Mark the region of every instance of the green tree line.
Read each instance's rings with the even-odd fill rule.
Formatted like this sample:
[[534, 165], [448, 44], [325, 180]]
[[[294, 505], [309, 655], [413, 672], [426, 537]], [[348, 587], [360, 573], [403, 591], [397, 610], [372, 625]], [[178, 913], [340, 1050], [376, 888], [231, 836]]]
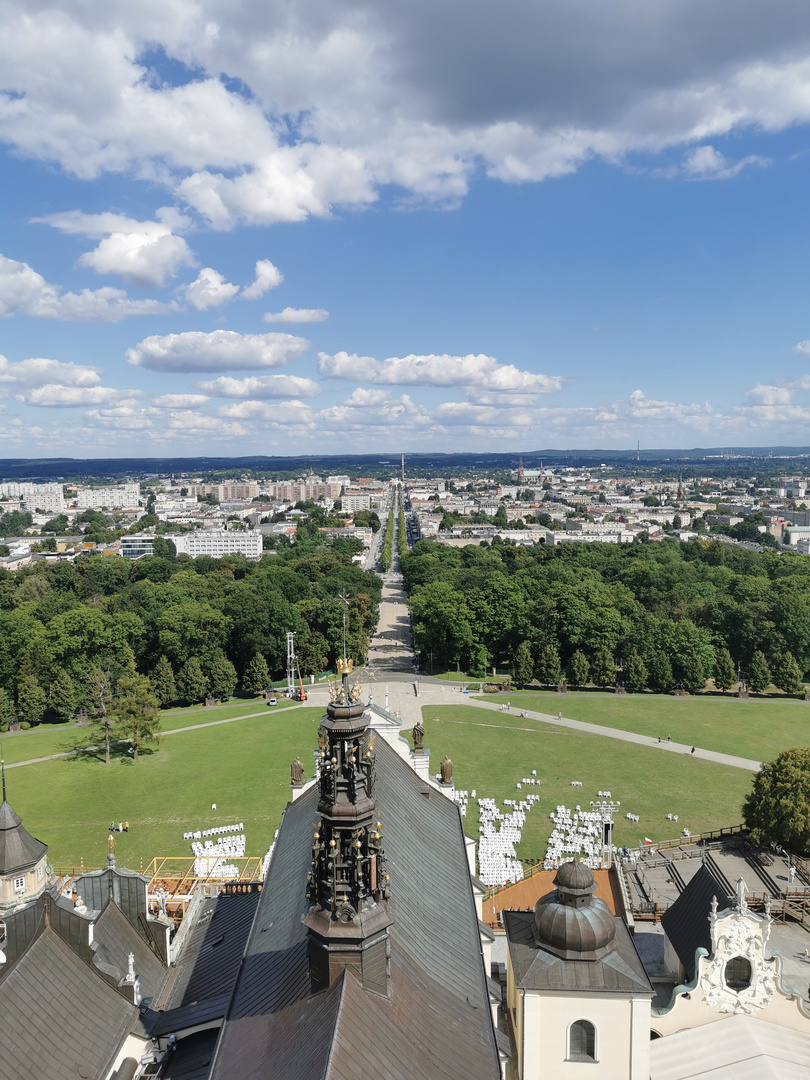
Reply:
[[810, 666], [810, 559], [795, 554], [757, 553], [708, 540], [620, 545], [601, 544], [518, 547], [505, 542], [454, 549], [426, 539], [401, 559], [417, 647], [447, 667], [479, 672], [494, 664], [512, 667], [515, 682], [528, 682], [614, 685], [617, 671], [629, 689], [648, 687], [667, 691], [679, 685], [695, 693], [711, 678], [722, 691], [736, 685], [738, 668], [754, 692], [762, 692], [773, 682], [788, 693], [797, 693]]
[[342, 652], [343, 610], [338, 596], [343, 591], [350, 597], [347, 631], [350, 653], [362, 662], [377, 615], [381, 587], [378, 577], [351, 564], [352, 546], [339, 542], [330, 546], [303, 538], [256, 563], [237, 555], [225, 558], [151, 557], [132, 562], [116, 558], [81, 558], [74, 563], [36, 564], [14, 574], [0, 569], [0, 730], [14, 719], [29, 727], [47, 715], [64, 720], [83, 707], [90, 715], [99, 707], [99, 681], [108, 680], [107, 695], [117, 696], [122, 679], [144, 676], [161, 706], [200, 700], [208, 693], [227, 698], [239, 685], [254, 693], [285, 672], [287, 631], [296, 631], [296, 649], [302, 672], [317, 674], [331, 666]]

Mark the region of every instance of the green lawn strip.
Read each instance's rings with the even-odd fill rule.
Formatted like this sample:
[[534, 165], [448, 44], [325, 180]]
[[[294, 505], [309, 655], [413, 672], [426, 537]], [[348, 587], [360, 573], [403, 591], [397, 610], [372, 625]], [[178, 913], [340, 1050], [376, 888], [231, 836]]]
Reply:
[[[98, 740], [98, 731], [92, 725], [78, 726], [72, 723], [46, 724], [20, 733], [5, 733], [0, 736], [3, 757], [8, 764], [70, 751], [83, 744]], [[207, 709], [203, 707], [192, 710], [165, 710], [161, 716], [161, 731], [176, 730], [214, 721], [247, 715], [265, 710], [269, 713], [278, 710], [294, 707], [296, 703], [280, 699], [277, 706], [267, 706], [261, 698], [228, 706]]]
[[652, 738], [672, 736], [673, 741], [756, 760], [770, 760], [781, 750], [789, 746], [806, 745], [810, 742], [810, 704], [795, 699], [769, 700], [690, 696], [681, 698], [656, 695], [615, 695], [584, 692], [557, 693], [520, 691], [510, 694], [482, 695], [480, 699], [497, 703], [510, 701], [512, 710], [532, 709], [554, 715], [561, 710], [564, 717], [638, 733]]
[[290, 794], [290, 762], [299, 754], [309, 773], [317, 741], [317, 722], [324, 711], [318, 707], [281, 711], [268, 709], [267, 715], [232, 724], [186, 732], [182, 739], [166, 738], [153, 753], [143, 753], [136, 764], [124, 753], [117, 753], [110, 765], [85, 755], [15, 769], [7, 775], [8, 798], [30, 832], [50, 846], [49, 859], [55, 865], [103, 865], [106, 857], [109, 822], [128, 820], [131, 832], [116, 834], [117, 863], [137, 870], [156, 856], [191, 856], [190, 843], [182, 839], [185, 831], [244, 822], [248, 856], [265, 854]]
[[[660, 750], [602, 738], [543, 723], [533, 723], [514, 715], [514, 697], [512, 714], [490, 714], [469, 706], [424, 706], [425, 746], [431, 750], [431, 768], [435, 773], [445, 754], [453, 760], [455, 787], [493, 798], [504, 812], [503, 798], [520, 800], [531, 792], [541, 797], [528, 815], [518, 856], [530, 863], [542, 859], [553, 824], [548, 815], [559, 804], [588, 809], [600, 790], [609, 790], [622, 805], [616, 817], [615, 843], [636, 847], [645, 837], [658, 841], [677, 837], [685, 825], [694, 833], [740, 823], [741, 804], [751, 785], [751, 773], [678, 754], [663, 754]], [[470, 801], [465, 827], [470, 836], [478, 837], [477, 805]], [[539, 784], [518, 791], [514, 784], [531, 775], [531, 769], [537, 769]], [[624, 818], [627, 811], [641, 816], [638, 824]], [[667, 820], [666, 813], [680, 814], [677, 825]], [[571, 780], [582, 780], [582, 788], [571, 788]]]

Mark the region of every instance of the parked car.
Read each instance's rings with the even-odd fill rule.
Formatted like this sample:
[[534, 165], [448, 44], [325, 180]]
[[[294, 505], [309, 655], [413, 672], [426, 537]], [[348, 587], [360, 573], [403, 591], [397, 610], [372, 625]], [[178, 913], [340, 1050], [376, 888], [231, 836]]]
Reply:
[[274, 706], [278, 704], [278, 699], [274, 696], [267, 698], [267, 702], [268, 706]]

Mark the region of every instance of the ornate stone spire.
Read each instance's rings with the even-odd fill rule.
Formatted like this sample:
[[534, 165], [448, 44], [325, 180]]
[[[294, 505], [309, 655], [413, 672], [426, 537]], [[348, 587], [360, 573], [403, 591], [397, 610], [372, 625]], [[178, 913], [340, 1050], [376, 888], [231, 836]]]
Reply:
[[319, 731], [320, 797], [318, 808], [319, 820], [314, 823], [311, 867], [307, 882], [308, 910], [303, 920], [309, 929], [310, 976], [313, 992], [326, 988], [347, 968], [354, 970], [366, 989], [385, 994], [387, 990], [387, 931], [392, 919], [389, 889], [382, 842], [383, 826], [378, 818], [374, 794], [374, 733], [369, 731], [364, 706], [360, 700], [360, 683], [349, 684], [352, 661], [344, 659], [337, 664], [342, 684], [331, 688], [331, 700]]

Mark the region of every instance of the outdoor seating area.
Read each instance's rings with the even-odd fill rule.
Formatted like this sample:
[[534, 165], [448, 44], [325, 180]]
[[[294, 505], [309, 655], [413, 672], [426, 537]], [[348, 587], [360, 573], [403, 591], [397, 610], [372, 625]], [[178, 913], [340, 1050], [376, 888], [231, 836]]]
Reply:
[[[563, 805], [559, 805], [549, 816], [554, 823], [554, 827], [548, 841], [546, 853], [543, 863], [544, 869], [553, 869], [572, 858], [582, 857], [592, 870], [601, 866], [604, 852], [602, 835], [603, 815], [601, 811], [583, 810], [578, 803], [573, 811]], [[599, 796], [609, 798], [611, 794], [599, 791]], [[611, 846], [611, 855], [615, 848]]]
[[[477, 798], [475, 789], [470, 793], [459, 789], [454, 794], [454, 799], [459, 806], [462, 817], [466, 817], [469, 798], [477, 802], [479, 818], [478, 877], [487, 886], [509, 884], [521, 881], [524, 876], [523, 866], [516, 854], [516, 846], [520, 843], [527, 814], [539, 799], [539, 795], [530, 794], [520, 801], [505, 799], [504, 806], [511, 808], [505, 812], [500, 811], [494, 799], [483, 797]], [[536, 769], [529, 778], [524, 778], [522, 783], [537, 784]], [[520, 781], [516, 786], [521, 789]]]

